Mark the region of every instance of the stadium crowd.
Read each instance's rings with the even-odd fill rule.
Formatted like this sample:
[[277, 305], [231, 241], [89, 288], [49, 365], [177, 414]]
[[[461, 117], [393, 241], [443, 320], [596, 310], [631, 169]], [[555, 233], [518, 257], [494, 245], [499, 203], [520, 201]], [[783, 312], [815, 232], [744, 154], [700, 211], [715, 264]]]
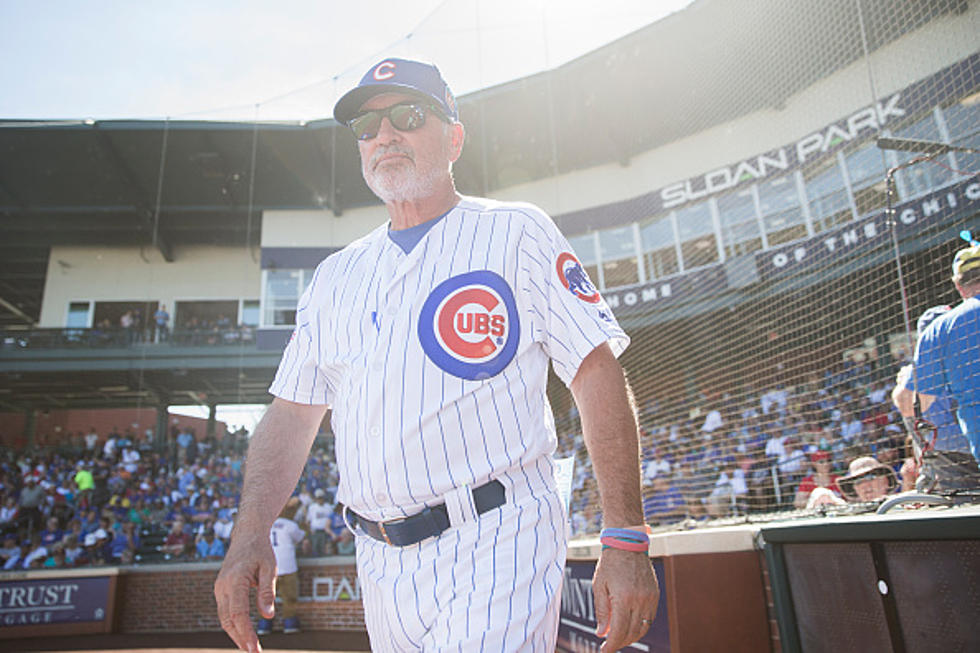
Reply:
[[[888, 381], [873, 381], [868, 368], [845, 362], [840, 368], [793, 389], [779, 386], [733, 398], [704, 399], [703, 406], [674, 419], [654, 400], [648, 400], [640, 409], [645, 514], [650, 525], [806, 508], [812, 493], [821, 503], [860, 499], [846, 482], [845, 470], [862, 460], [863, 474], [887, 478], [886, 491], [911, 487], [915, 476], [900, 417], [890, 402]], [[91, 431], [61, 439], [61, 445], [21, 451], [4, 450], [0, 459], [0, 524], [4, 540], [0, 555], [0, 568], [13, 569], [222, 559], [233, 526], [241, 485], [247, 435], [243, 430], [222, 439], [198, 438], [190, 429], [171, 433], [167, 443], [153, 443], [152, 433], [113, 432], [103, 435]], [[298, 554], [312, 556], [353, 553], [353, 540], [343, 521], [342, 506], [332, 503], [337, 484], [331, 437], [320, 434], [295, 492], [302, 504], [294, 519], [307, 532]], [[595, 484], [573, 412], [559, 440], [558, 457], [575, 457], [570, 511], [573, 536], [599, 532], [600, 522]]]
[[[672, 412], [651, 399], [641, 406], [641, 446], [643, 450], [644, 510], [649, 525], [668, 525], [687, 520], [700, 520], [810, 508], [823, 503], [861, 500], [847, 481], [873, 477], [888, 478], [888, 492], [913, 488], [917, 471], [912, 463], [912, 450], [900, 416], [890, 400], [891, 381], [886, 370], [876, 370], [867, 362], [842, 361], [840, 366], [793, 388], [778, 385], [739, 396], [703, 397], [700, 407], [681, 406]], [[598, 531], [600, 517], [595, 509], [597, 495], [581, 436], [571, 427], [563, 439], [562, 454], [576, 457], [571, 505], [572, 533], [578, 535]], [[853, 468], [852, 463], [871, 458], [874, 468], [861, 467]]]
[[[241, 486], [246, 437], [243, 430], [222, 439], [198, 438], [190, 429], [171, 433], [169, 453], [154, 446], [151, 432], [138, 437], [130, 431], [99, 434], [93, 431], [64, 438], [60, 446], [18, 451], [5, 448], [0, 456], [0, 525], [3, 543], [0, 553], [0, 567], [4, 570], [222, 559], [231, 533]], [[303, 505], [296, 518], [310, 533], [302, 544], [301, 555], [353, 554], [353, 539], [346, 530], [340, 512], [327, 502], [336, 488], [336, 471], [332, 463], [332, 439], [320, 437], [315, 446], [296, 492]]]

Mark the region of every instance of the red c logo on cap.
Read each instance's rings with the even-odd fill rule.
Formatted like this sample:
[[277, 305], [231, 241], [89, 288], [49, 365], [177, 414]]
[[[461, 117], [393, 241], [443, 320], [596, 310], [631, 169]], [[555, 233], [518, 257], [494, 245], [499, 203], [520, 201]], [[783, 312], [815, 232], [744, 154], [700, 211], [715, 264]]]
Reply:
[[394, 77], [395, 63], [389, 61], [385, 61], [377, 66], [374, 71], [373, 74], [374, 79], [378, 81], [383, 81]]

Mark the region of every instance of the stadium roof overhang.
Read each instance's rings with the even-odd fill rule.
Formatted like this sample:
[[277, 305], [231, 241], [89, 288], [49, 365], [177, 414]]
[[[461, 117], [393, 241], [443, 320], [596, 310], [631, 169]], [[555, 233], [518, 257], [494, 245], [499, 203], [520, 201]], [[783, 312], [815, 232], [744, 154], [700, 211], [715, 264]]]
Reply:
[[153, 407], [194, 404], [207, 405], [255, 403], [266, 403], [271, 399], [267, 390], [272, 381], [280, 353], [259, 351], [252, 347], [232, 346], [142, 348], [138, 346], [130, 348], [110, 349], [77, 348], [45, 350], [5, 350], [0, 360], [0, 412], [18, 412], [35, 409], [113, 408], [138, 406]]

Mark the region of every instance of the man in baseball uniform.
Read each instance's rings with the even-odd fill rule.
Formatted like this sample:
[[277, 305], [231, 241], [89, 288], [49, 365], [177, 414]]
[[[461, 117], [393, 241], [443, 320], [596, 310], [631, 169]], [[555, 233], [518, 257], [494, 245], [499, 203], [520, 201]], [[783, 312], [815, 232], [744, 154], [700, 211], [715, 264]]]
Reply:
[[248, 618], [248, 590], [256, 585], [260, 613], [271, 615], [273, 561], [267, 535], [272, 520], [295, 486], [322, 417], [330, 406], [340, 480], [336, 496], [356, 534], [358, 577], [373, 651], [554, 651], [568, 524], [554, 479], [555, 428], [546, 395], [548, 363], [568, 386], [577, 404], [600, 491], [604, 525], [610, 531], [593, 582], [599, 636], [606, 638], [602, 651], [618, 650], [643, 636], [657, 610], [658, 587], [647, 552], [641, 501], [637, 426], [628, 388], [617, 358], [629, 341], [553, 221], [536, 206], [460, 196], [453, 182], [452, 165], [460, 156], [465, 136], [453, 96], [435, 65], [389, 58], [371, 68], [356, 87], [338, 101], [333, 115], [357, 137], [365, 182], [385, 203], [391, 221], [320, 263], [298, 306], [295, 330], [270, 391], [276, 396], [251, 439], [237, 528], [215, 588], [221, 624], [240, 648], [257, 651], [258, 643]]

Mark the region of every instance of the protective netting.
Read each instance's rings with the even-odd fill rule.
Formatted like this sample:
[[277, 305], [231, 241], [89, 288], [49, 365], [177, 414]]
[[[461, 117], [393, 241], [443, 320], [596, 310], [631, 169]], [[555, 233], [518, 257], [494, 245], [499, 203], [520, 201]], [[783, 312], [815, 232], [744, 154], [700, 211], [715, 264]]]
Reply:
[[[875, 139], [884, 136], [980, 148], [980, 4], [957, 0], [894, 3], [863, 0], [776, 3], [760, 1], [694, 4], [681, 15], [687, 21], [699, 12], [706, 23], [694, 26], [709, 48], [713, 32], [742, 36], [728, 58], [688, 60], [682, 70], [692, 89], [702, 89], [723, 70], [731, 79], [700, 99], [699, 108], [674, 117], [677, 139], [657, 145], [650, 156], [672, 171], [666, 185], [651, 184], [648, 195], [591, 210], [589, 220], [558, 217], [583, 263], [633, 340], [622, 359], [632, 385], [641, 422], [645, 508], [650, 524], [665, 524], [689, 518], [748, 516], [805, 508], [813, 487], [827, 486], [836, 496], [853, 460], [870, 455], [889, 470], [872, 469], [863, 479], [882, 476], [895, 492], [914, 485], [909, 432], [891, 398], [899, 369], [910, 361], [919, 316], [928, 308], [962, 301], [950, 279], [954, 252], [966, 246], [960, 231], [980, 235], [980, 156], [963, 152], [899, 151], [879, 149]], [[596, 488], [574, 407], [566, 391], [555, 381], [552, 394], [563, 453], [577, 456], [572, 505], [573, 533], [595, 532], [599, 523]], [[887, 215], [886, 171], [903, 165], [894, 175], [893, 221]], [[654, 61], [642, 77], [653, 87], [668, 76]], [[939, 448], [966, 450], [963, 438], [940, 438]], [[575, 229], [586, 222], [607, 227]]]

